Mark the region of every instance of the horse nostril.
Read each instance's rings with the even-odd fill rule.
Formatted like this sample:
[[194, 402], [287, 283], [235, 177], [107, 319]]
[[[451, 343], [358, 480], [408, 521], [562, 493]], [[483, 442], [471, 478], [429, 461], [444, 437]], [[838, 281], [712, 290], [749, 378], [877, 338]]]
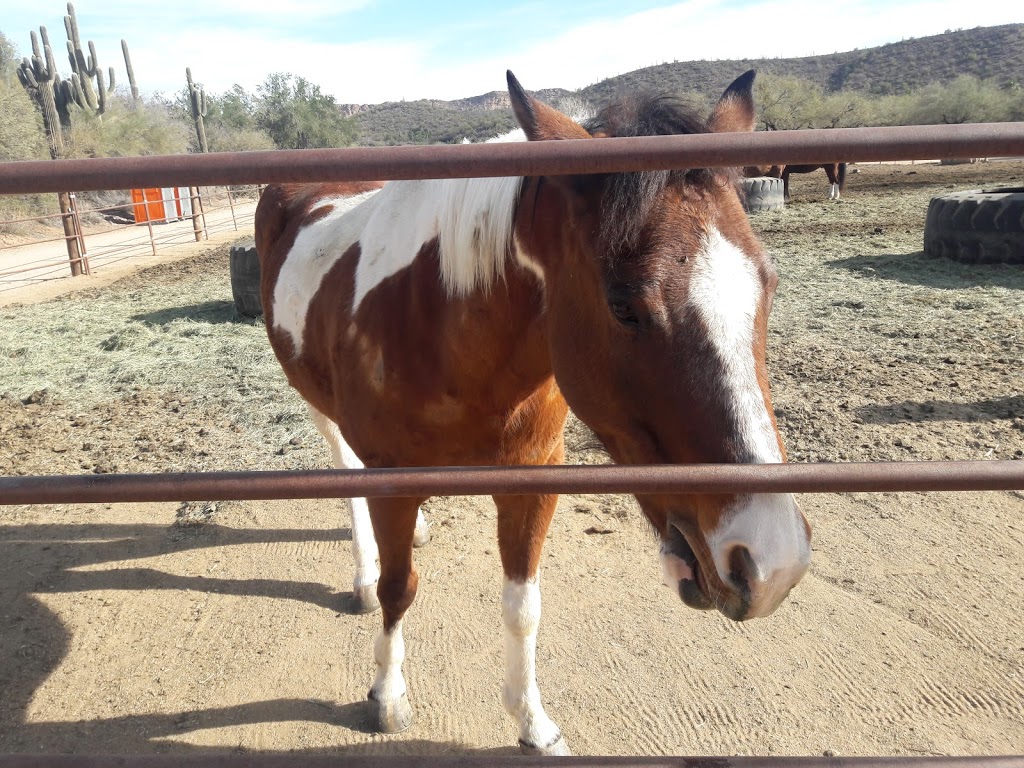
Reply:
[[760, 579], [760, 575], [748, 548], [742, 545], [737, 545], [731, 551], [728, 558], [729, 568], [729, 578], [732, 583], [740, 592], [748, 595], [754, 582]]

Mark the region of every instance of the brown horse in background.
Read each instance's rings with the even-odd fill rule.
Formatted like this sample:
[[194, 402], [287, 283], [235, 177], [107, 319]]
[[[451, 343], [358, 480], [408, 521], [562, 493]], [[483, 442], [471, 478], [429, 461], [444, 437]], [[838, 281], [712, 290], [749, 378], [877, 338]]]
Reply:
[[819, 169], [825, 170], [830, 183], [829, 199], [838, 199], [845, 186], [847, 163], [832, 163], [830, 164], [780, 165], [766, 166], [751, 166], [744, 168], [744, 175], [748, 177], [764, 176], [783, 179], [784, 188], [784, 198], [786, 202], [790, 201], [789, 175], [793, 173], [811, 173]]

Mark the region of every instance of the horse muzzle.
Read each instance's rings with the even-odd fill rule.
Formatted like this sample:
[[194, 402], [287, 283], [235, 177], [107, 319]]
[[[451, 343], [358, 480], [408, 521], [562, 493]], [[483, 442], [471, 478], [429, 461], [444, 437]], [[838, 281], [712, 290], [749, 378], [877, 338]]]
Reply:
[[[716, 609], [729, 618], [738, 621], [767, 616], [777, 608], [808, 569], [810, 558], [810, 530], [793, 497], [786, 495], [748, 496], [742, 505], [723, 516], [722, 522], [705, 537], [692, 522], [670, 515], [661, 548], [664, 580], [670, 586], [674, 586], [685, 604], [699, 610]], [[771, 513], [768, 520], [759, 519], [766, 513]], [[756, 525], [750, 524], [756, 513]]]

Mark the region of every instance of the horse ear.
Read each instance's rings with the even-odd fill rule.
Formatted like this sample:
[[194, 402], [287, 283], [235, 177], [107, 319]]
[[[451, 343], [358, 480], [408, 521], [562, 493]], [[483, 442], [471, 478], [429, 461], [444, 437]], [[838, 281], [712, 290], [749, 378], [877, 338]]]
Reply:
[[591, 138], [590, 134], [572, 119], [555, 109], [537, 100], [528, 94], [510, 70], [507, 73], [508, 88], [511, 104], [517, 121], [530, 141]]
[[753, 131], [755, 123], [755, 111], [752, 91], [756, 70], [750, 70], [739, 77], [728, 87], [716, 105], [708, 121], [708, 127], [714, 132], [746, 132]]

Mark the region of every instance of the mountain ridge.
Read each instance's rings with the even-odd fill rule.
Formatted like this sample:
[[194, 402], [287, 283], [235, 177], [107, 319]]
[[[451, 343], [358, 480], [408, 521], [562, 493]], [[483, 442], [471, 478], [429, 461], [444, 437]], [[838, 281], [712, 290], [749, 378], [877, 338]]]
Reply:
[[[645, 90], [718, 95], [738, 75], [751, 68], [767, 74], [797, 77], [812, 82], [827, 91], [854, 90], [880, 96], [905, 93], [933, 82], [948, 82], [964, 74], [1008, 84], [1024, 82], [1024, 23], [954, 30], [937, 35], [907, 39], [870, 48], [804, 57], [678, 61], [654, 65], [608, 78], [576, 90], [553, 88], [533, 92], [539, 98], [554, 104], [574, 98], [595, 104], [605, 103], [621, 92]], [[356, 118], [364, 144], [456, 142], [464, 138], [480, 140], [514, 127], [506, 92], [496, 91], [455, 100], [419, 100], [365, 105], [339, 104], [341, 114]]]

